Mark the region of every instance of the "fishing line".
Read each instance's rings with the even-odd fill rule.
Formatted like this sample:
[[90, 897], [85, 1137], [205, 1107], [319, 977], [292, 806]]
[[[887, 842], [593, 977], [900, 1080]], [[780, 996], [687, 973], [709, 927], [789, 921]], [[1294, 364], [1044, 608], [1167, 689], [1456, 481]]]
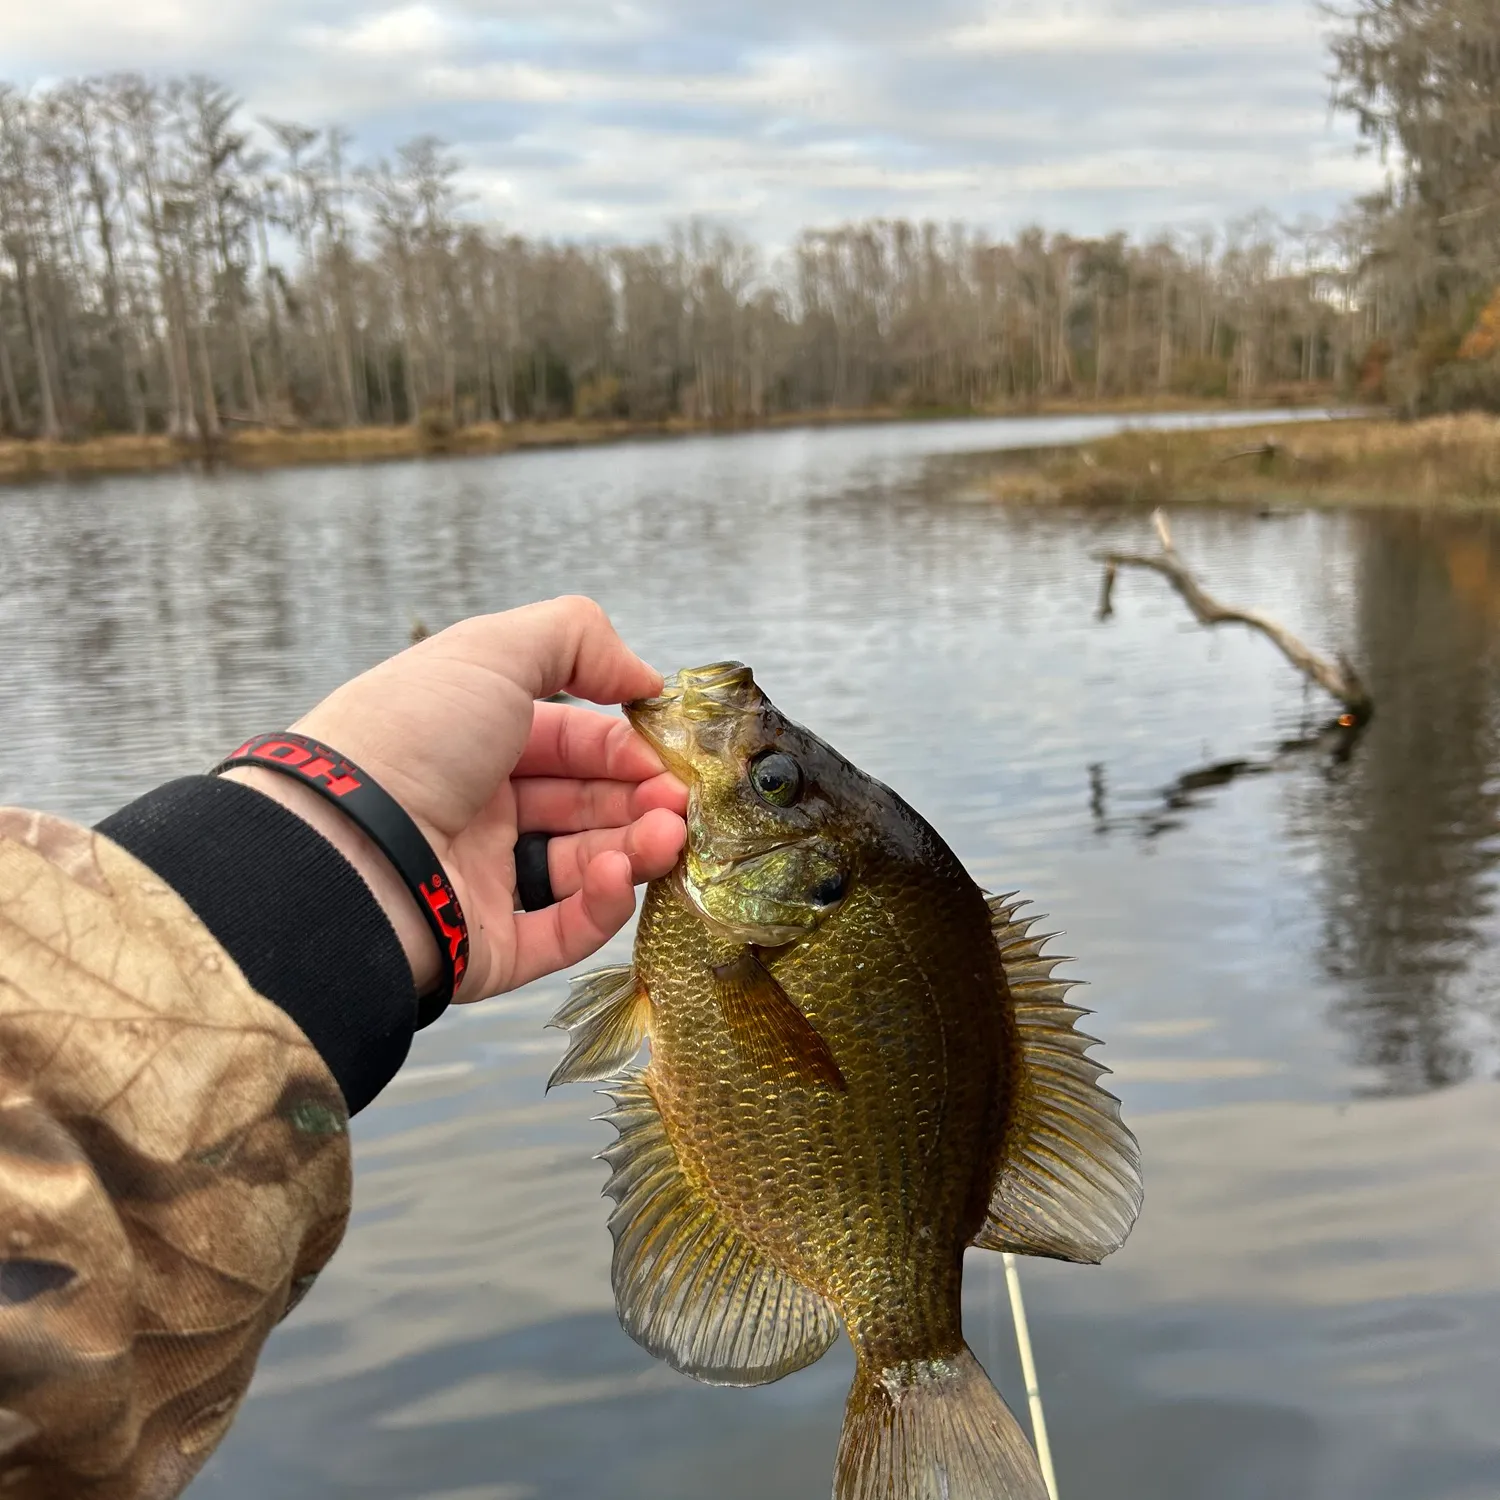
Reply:
[[1010, 1253], [1001, 1253], [1028, 1402], [1033, 1435], [1038, 1461], [1050, 1500], [1058, 1500], [1058, 1491], [1039, 1388], [1037, 1374], [1015, 1256]]

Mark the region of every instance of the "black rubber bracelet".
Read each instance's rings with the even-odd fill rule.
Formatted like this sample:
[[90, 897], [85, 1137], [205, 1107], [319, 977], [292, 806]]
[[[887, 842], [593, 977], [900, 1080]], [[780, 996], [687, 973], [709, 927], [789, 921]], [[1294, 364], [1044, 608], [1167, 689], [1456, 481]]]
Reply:
[[515, 848], [516, 893], [524, 910], [533, 911], [552, 905], [556, 900], [550, 880], [548, 845], [552, 835], [544, 833], [526, 833], [518, 838]]
[[432, 847], [404, 809], [368, 775], [340, 753], [312, 739], [290, 732], [276, 732], [253, 737], [211, 770], [213, 776], [235, 767], [254, 766], [279, 771], [302, 783], [341, 809], [381, 849], [413, 896], [437, 941], [443, 975], [437, 989], [418, 1000], [417, 1030], [431, 1024], [446, 1010], [462, 981], [468, 963], [469, 933], [459, 902]]

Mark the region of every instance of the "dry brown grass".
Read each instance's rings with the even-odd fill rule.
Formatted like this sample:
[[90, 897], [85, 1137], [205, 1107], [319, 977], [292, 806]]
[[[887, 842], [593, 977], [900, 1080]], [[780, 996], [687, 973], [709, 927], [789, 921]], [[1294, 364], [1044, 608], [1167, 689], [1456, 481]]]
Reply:
[[320, 430], [241, 429], [230, 432], [210, 455], [195, 444], [178, 442], [161, 435], [143, 436], [111, 435], [71, 442], [0, 441], [0, 481], [55, 475], [162, 470], [207, 462], [254, 469], [309, 464], [379, 461], [433, 456], [496, 454], [519, 449], [573, 446], [645, 437], [898, 419], [908, 414], [884, 409], [776, 416], [761, 422], [710, 422], [673, 418], [658, 422], [619, 420], [526, 422], [474, 424], [451, 430], [409, 426]]
[[257, 468], [342, 462], [368, 462], [446, 454], [496, 453], [518, 448], [601, 442], [673, 429], [646, 424], [559, 421], [546, 423], [482, 424], [445, 433], [408, 426], [326, 430], [243, 429], [231, 432], [210, 455], [195, 444], [179, 442], [161, 435], [136, 436], [112, 435], [72, 442], [0, 441], [0, 478], [17, 480], [46, 475], [102, 473], [169, 469], [207, 461], [236, 467]]
[[57, 472], [96, 472], [159, 468], [178, 461], [166, 439], [154, 436], [142, 437], [111, 436], [64, 444], [0, 439], [0, 478], [21, 479]]
[[[215, 463], [253, 468], [344, 462], [371, 462], [428, 456], [492, 454], [526, 448], [573, 446], [634, 438], [953, 417], [1130, 412], [1223, 408], [1223, 401], [1144, 397], [1100, 402], [1054, 399], [978, 412], [885, 407], [782, 413], [758, 420], [697, 420], [677, 417], [651, 422], [618, 419], [474, 424], [449, 431], [413, 426], [340, 429], [232, 428], [210, 458]], [[208, 457], [200, 447], [158, 435], [139, 437], [117, 434], [66, 442], [0, 440], [0, 482], [45, 476], [170, 469], [204, 462]], [[1273, 393], [1287, 405], [1326, 400], [1328, 392], [1298, 389]]]
[[1471, 414], [1408, 423], [1367, 419], [1190, 432], [1133, 432], [1074, 449], [1018, 457], [995, 474], [992, 492], [1010, 501], [1107, 504], [1218, 503], [1388, 504], [1500, 506], [1500, 418]]

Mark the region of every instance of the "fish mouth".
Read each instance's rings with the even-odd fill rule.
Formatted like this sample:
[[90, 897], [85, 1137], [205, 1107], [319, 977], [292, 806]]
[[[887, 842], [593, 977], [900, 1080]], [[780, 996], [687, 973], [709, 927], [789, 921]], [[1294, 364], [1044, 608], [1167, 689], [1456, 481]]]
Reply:
[[627, 719], [660, 755], [667, 769], [690, 783], [695, 777], [693, 765], [694, 753], [717, 749], [727, 738], [727, 731], [745, 715], [758, 711], [765, 701], [748, 666], [736, 661], [722, 661], [700, 667], [680, 670], [665, 679], [661, 693], [652, 698], [635, 700], [623, 706]]
[[724, 884], [732, 879], [741, 878], [764, 866], [772, 856], [799, 843], [800, 838], [783, 838], [772, 842], [759, 841], [749, 844], [737, 844], [694, 857], [692, 862], [700, 885], [709, 888]]

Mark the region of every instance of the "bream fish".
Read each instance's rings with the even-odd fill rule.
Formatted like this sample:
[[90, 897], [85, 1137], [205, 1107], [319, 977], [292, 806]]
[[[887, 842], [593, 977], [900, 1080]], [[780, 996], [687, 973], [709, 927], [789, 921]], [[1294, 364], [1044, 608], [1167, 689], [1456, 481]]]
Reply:
[[[614, 1292], [622, 1326], [651, 1353], [702, 1381], [740, 1386], [770, 1382], [819, 1359], [844, 1326], [857, 1357], [833, 1481], [836, 1500], [1046, 1500], [1034, 1451], [964, 1340], [961, 1325], [962, 1260], [967, 1245], [1095, 1263], [1124, 1242], [1142, 1202], [1138, 1149], [1073, 1023], [1080, 1015], [1013, 899], [985, 896], [936, 832], [898, 796], [777, 711], [738, 662], [676, 673], [659, 697], [626, 706], [631, 721], [690, 788], [687, 847], [675, 871], [647, 887], [631, 964], [581, 978], [552, 1023], [570, 1031], [570, 1048], [548, 1084], [605, 1079], [619, 1139], [608, 1150]], [[649, 1035], [648, 1065], [627, 1068]]]

